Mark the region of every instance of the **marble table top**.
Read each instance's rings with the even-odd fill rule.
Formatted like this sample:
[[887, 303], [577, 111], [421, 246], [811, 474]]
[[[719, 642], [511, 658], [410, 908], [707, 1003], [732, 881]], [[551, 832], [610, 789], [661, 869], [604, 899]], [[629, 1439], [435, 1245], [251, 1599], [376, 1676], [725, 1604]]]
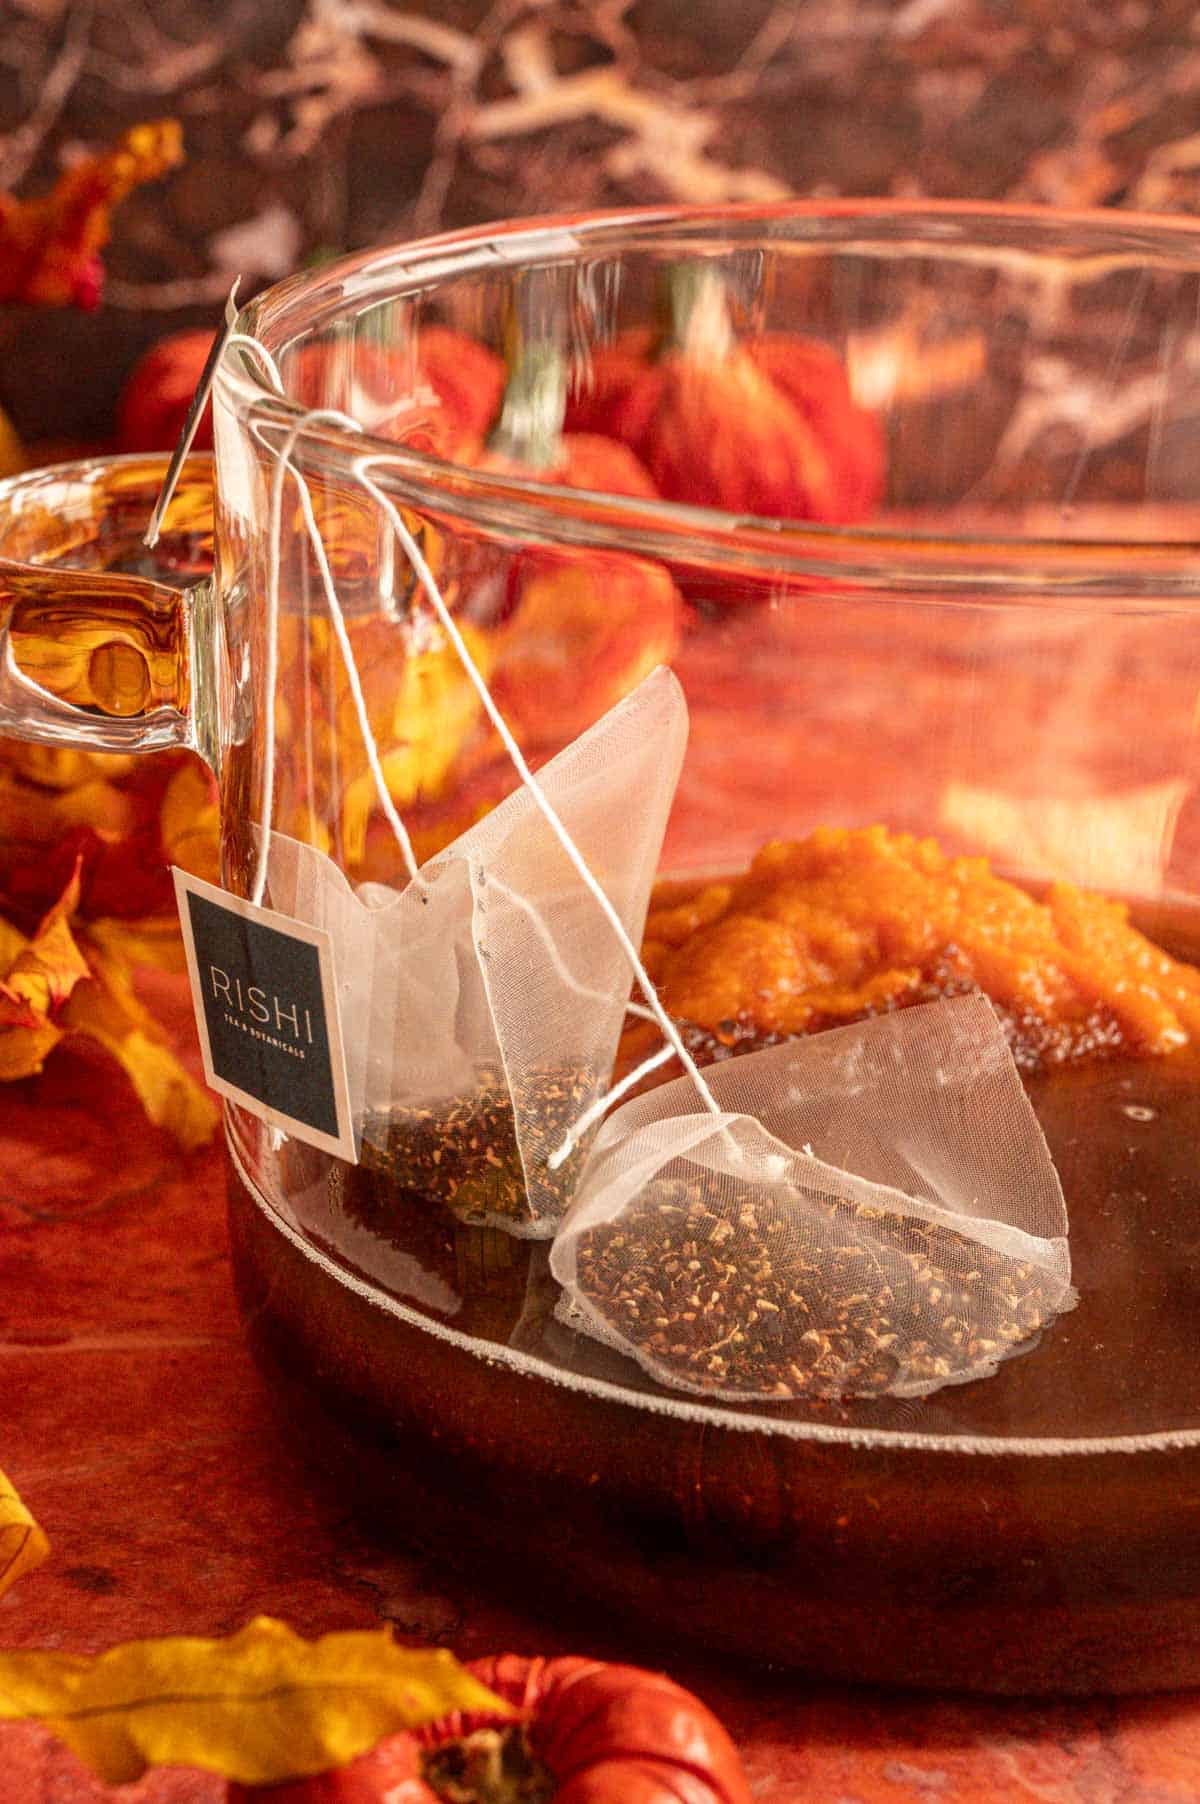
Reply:
[[[548, 1595], [517, 1611], [416, 1552], [380, 1547], [308, 1468], [245, 1350], [233, 1301], [226, 1244], [221, 1153], [216, 1147], [187, 1161], [142, 1121], [124, 1079], [96, 1058], [60, 1051], [41, 1078], [0, 1090], [0, 1461], [52, 1539], [51, 1559], [0, 1600], [0, 1646], [95, 1651], [124, 1638], [171, 1632], [226, 1634], [260, 1611], [284, 1617], [305, 1634], [391, 1622], [401, 1639], [448, 1644], [465, 1657], [511, 1648], [639, 1659], [640, 1627], [555, 1617]], [[755, 1795], [767, 1804], [970, 1804], [1022, 1798], [1052, 1804], [1191, 1804], [1200, 1794], [1200, 1696], [1194, 1693], [1141, 1699], [1013, 1702], [814, 1687], [795, 1677], [749, 1675], [713, 1665], [696, 1649], [671, 1661], [671, 1672], [719, 1711], [742, 1749]], [[217, 1804], [222, 1787], [208, 1775], [166, 1769], [111, 1795], [39, 1728], [0, 1725], [0, 1792], [5, 1804], [89, 1804], [118, 1795], [129, 1804]], [[182, 985], [159, 979], [152, 1001], [187, 1041], [190, 1030]]]

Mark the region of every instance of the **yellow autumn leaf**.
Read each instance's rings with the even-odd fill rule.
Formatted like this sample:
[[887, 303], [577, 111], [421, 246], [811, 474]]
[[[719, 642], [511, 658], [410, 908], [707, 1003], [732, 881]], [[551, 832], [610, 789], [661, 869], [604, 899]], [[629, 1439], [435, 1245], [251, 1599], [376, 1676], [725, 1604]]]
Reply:
[[216, 1128], [219, 1110], [207, 1090], [191, 1077], [167, 1042], [152, 1013], [136, 995], [132, 967], [150, 961], [166, 969], [181, 969], [183, 957], [177, 922], [152, 918], [140, 921], [97, 920], [79, 929], [92, 981], [73, 992], [61, 1017], [65, 1029], [87, 1035], [109, 1051], [125, 1070], [150, 1121], [168, 1130], [187, 1151], [208, 1143]]
[[467, 1672], [447, 1650], [414, 1650], [397, 1647], [389, 1630], [332, 1633], [309, 1643], [280, 1621], [259, 1616], [226, 1641], [176, 1637], [126, 1643], [94, 1658], [47, 1652], [0, 1653], [0, 1720], [36, 1719], [52, 1729], [108, 1785], [134, 1781], [153, 1765], [186, 1765], [211, 1771], [243, 1784], [268, 1785], [316, 1774], [348, 1763], [389, 1734], [418, 1727], [456, 1709], [510, 1717], [513, 1712]]
[[22, 1575], [40, 1564], [48, 1555], [49, 1545], [44, 1534], [4, 1473], [0, 1470], [0, 1595], [4, 1594]]
[[93, 960], [93, 982], [81, 985], [71, 996], [61, 1018], [66, 1030], [84, 1034], [108, 1050], [128, 1075], [149, 1120], [169, 1131], [185, 1149], [191, 1150], [208, 1143], [216, 1129], [219, 1111], [210, 1094], [193, 1079], [154, 1027], [151, 1016], [123, 985], [110, 985], [97, 971]]
[[284, 827], [291, 837], [303, 843], [311, 845], [326, 855], [332, 852], [333, 840], [326, 822], [309, 803], [301, 802], [296, 805], [289, 816], [285, 817]]
[[87, 961], [71, 934], [70, 917], [79, 899], [79, 866], [57, 903], [46, 914], [32, 939], [28, 939], [9, 922], [0, 920], [0, 1082], [35, 1075], [63, 1035], [61, 1010], [81, 981], [90, 975]]
[[[431, 649], [406, 656], [400, 668], [391, 667], [387, 691], [388, 737], [380, 737], [380, 765], [392, 799], [400, 809], [421, 796], [437, 795], [482, 717], [482, 705], [452, 646], [442, 641]], [[359, 724], [350, 704], [344, 701], [339, 707], [340, 740], [345, 767], [361, 772], [345, 785], [342, 808], [343, 853], [348, 866], [355, 867], [364, 857], [368, 819], [378, 803], [375, 779], [366, 765]], [[465, 625], [462, 631], [472, 657], [486, 678], [490, 673], [490, 649], [480, 634]]]
[[47, 1022], [6, 1022], [0, 1010], [0, 1082], [7, 1082], [35, 1075], [42, 1070], [47, 1057], [63, 1037], [63, 1030]]
[[20, 953], [24, 951], [29, 943], [27, 937], [8, 920], [0, 915], [0, 970], [7, 970]]
[[44, 846], [57, 841], [64, 832], [75, 826], [89, 826], [102, 835], [125, 838], [138, 824], [138, 800], [109, 781], [95, 778], [70, 788], [49, 792], [27, 782], [14, 771], [0, 767], [0, 814], [8, 840]]
[[57, 745], [9, 740], [2, 745], [3, 763], [31, 782], [58, 791], [76, 788], [84, 783], [99, 780], [109, 783], [118, 782], [132, 773], [137, 763], [135, 754], [95, 753]]
[[[106, 976], [110, 975], [115, 965], [127, 969], [146, 967], [181, 974], [186, 968], [186, 959], [177, 914], [129, 920], [101, 917], [90, 920], [79, 931], [80, 938], [94, 965], [97, 953], [106, 963]], [[130, 979], [129, 994], [133, 993]]]
[[215, 787], [211, 775], [198, 761], [189, 760], [173, 774], [164, 793], [160, 811], [160, 834], [164, 860], [208, 881], [219, 884], [219, 811]]
[[44, 917], [34, 937], [11, 961], [0, 984], [0, 996], [25, 1004], [33, 1014], [49, 1018], [71, 994], [78, 983], [89, 976], [88, 962], [72, 935], [71, 918], [79, 903], [80, 877], [79, 865], [62, 895]]

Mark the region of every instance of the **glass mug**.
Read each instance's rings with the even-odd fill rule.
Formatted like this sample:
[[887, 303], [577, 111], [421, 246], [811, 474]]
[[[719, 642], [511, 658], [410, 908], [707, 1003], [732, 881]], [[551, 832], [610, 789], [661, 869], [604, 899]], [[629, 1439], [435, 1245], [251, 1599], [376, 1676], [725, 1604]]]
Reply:
[[[416, 548], [530, 765], [540, 770], [663, 660], [683, 683], [692, 725], [662, 857], [661, 910], [697, 908], [767, 845], [829, 829], [931, 837], [947, 852], [980, 854], [1032, 898], [1061, 883], [1118, 900], [1153, 947], [1188, 965], [1200, 958], [1196, 726], [1200, 671], [1200, 236], [1185, 222], [975, 206], [858, 202], [596, 216], [488, 228], [355, 258], [280, 285], [245, 308], [215, 382], [215, 493], [206, 459], [190, 460], [155, 554], [139, 546], [166, 459], [103, 459], [17, 478], [0, 489], [0, 729], [47, 743], [123, 752], [190, 746], [220, 784], [223, 882], [236, 897], [255, 894], [263, 820], [360, 886], [408, 883], [404, 851], [380, 794], [380, 774], [420, 863], [473, 830], [520, 782], [409, 555]], [[388, 1165], [341, 1161], [227, 1105], [234, 1263], [257, 1345], [309, 1418], [353, 1431], [354, 1471], [515, 1571], [552, 1545], [578, 1589], [622, 1605], [646, 1597], [671, 1633], [837, 1675], [1006, 1689], [1096, 1690], [1200, 1681], [1199, 1568], [1191, 1526], [1200, 1426], [1194, 1332], [1200, 1069], [1186, 1044], [1131, 1051], [1104, 1012], [1065, 1050], [1040, 1015], [1009, 1008], [1009, 1030], [1066, 1193], [1080, 1307], [992, 1377], [926, 1398], [744, 1405], [675, 1394], [559, 1319], [544, 1246], [432, 1210]], [[789, 332], [832, 348], [880, 432], [884, 493], [865, 519], [782, 520], [739, 508], [572, 485], [545, 446], [614, 337], [642, 359], [677, 348], [662, 313], [695, 268], [719, 274], [719, 349]], [[736, 449], [732, 494], [763, 494], [776, 453], [763, 417], [696, 413], [696, 434]], [[712, 1021], [691, 1043], [721, 1057], [738, 1037]]]

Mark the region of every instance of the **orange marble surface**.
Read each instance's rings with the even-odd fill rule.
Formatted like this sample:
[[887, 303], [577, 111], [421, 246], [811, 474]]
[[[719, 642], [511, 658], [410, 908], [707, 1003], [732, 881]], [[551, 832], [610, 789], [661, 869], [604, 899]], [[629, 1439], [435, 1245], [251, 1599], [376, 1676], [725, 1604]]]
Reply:
[[[96, 1650], [125, 1637], [168, 1632], [226, 1633], [260, 1610], [285, 1617], [304, 1633], [390, 1621], [401, 1638], [445, 1643], [468, 1656], [510, 1647], [638, 1659], [645, 1625], [595, 1624], [553, 1615], [552, 1587], [517, 1612], [399, 1543], [382, 1548], [305, 1462], [300, 1437], [290, 1437], [244, 1348], [231, 1292], [218, 1149], [186, 1161], [142, 1123], [122, 1078], [85, 1054], [57, 1053], [42, 1077], [0, 1092], [0, 1460], [52, 1538], [51, 1559], [0, 1600], [0, 1646]], [[672, 1661], [672, 1671], [721, 1713], [742, 1749], [756, 1797], [773, 1804], [973, 1804], [1028, 1799], [1050, 1804], [1189, 1804], [1200, 1795], [1200, 1696], [1022, 1704], [815, 1687], [795, 1678], [747, 1677], [714, 1664], [697, 1648]], [[39, 1728], [0, 1725], [0, 1799], [5, 1804], [95, 1804], [108, 1796], [136, 1804], [218, 1804], [220, 1783], [196, 1772], [162, 1771], [119, 1793], [108, 1793]], [[185, 998], [178, 983], [159, 980], [153, 1001], [189, 1037]]]

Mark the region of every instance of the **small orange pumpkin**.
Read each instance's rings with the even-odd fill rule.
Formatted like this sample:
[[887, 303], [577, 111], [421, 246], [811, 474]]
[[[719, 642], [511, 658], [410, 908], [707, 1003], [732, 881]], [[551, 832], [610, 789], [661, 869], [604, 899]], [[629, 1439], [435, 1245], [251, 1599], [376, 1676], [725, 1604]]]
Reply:
[[664, 498], [771, 518], [849, 523], [868, 516], [883, 492], [883, 440], [876, 418], [854, 401], [843, 364], [831, 347], [792, 334], [766, 333], [735, 339], [720, 275], [704, 264], [676, 270], [671, 283], [672, 329], [661, 335], [645, 329], [625, 334], [593, 356], [589, 382], [569, 402], [567, 430], [601, 433], [620, 439], [639, 456]]
[[469, 1770], [453, 1777], [449, 1790], [440, 1787], [437, 1768], [456, 1744], [469, 1757], [471, 1737], [511, 1734], [511, 1730], [456, 1714], [416, 1732], [395, 1735], [338, 1771], [258, 1790], [230, 1784], [227, 1804], [438, 1804], [447, 1797], [534, 1796], [558, 1804], [751, 1804], [749, 1785], [735, 1747], [717, 1718], [693, 1695], [663, 1675], [633, 1667], [574, 1657], [551, 1659], [504, 1655], [472, 1662], [469, 1671], [521, 1714], [527, 1780], [520, 1793], [505, 1786], [502, 1777], [485, 1792], [473, 1787]]

